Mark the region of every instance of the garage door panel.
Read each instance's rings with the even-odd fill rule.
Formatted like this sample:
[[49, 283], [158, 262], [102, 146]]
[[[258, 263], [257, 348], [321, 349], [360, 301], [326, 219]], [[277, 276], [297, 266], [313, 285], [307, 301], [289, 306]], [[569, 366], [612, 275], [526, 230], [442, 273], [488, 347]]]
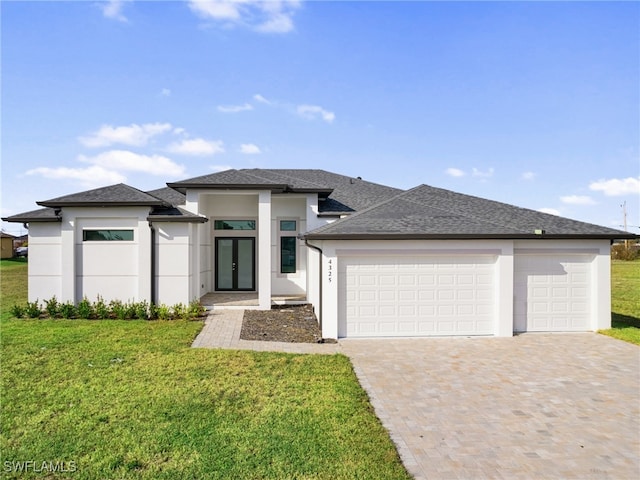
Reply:
[[494, 293], [493, 276], [496, 256], [466, 256], [462, 258], [441, 256], [406, 257], [402, 256], [384, 257], [344, 257], [339, 259], [339, 277], [349, 281], [341, 282], [341, 314], [339, 332], [340, 336], [388, 336], [493, 334]]
[[516, 255], [514, 277], [514, 330], [519, 331], [589, 331], [590, 319], [590, 304], [589, 293], [591, 289], [590, 267], [594, 256], [569, 254], [549, 254], [547, 255]]

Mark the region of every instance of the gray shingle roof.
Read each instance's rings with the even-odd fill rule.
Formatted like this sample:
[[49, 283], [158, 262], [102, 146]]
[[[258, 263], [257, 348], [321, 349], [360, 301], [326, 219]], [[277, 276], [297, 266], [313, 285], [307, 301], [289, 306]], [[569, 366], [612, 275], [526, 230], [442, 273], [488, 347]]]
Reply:
[[184, 194], [172, 188], [168, 187], [164, 187], [156, 190], [148, 191], [146, 193], [162, 200], [168, 204], [173, 206], [184, 205], [186, 201], [186, 198]]
[[316, 169], [243, 169], [241, 170], [229, 170], [169, 184], [170, 187], [183, 190], [187, 188], [267, 188], [277, 192], [287, 191], [294, 192], [317, 192], [320, 196], [319, 212], [327, 214], [333, 213], [338, 214], [350, 213], [366, 208], [378, 202], [392, 197], [403, 191], [395, 188], [377, 184], [363, 180]]
[[62, 219], [55, 213], [55, 209], [47, 207], [6, 217], [1, 219], [8, 222], [18, 223], [41, 222], [58, 222]]
[[39, 205], [49, 207], [76, 206], [147, 206], [164, 205], [167, 203], [160, 199], [148, 194], [133, 187], [121, 183], [117, 184], [77, 193], [64, 196], [45, 201], [35, 202]]
[[421, 185], [365, 210], [308, 233], [306, 237], [310, 239], [369, 238], [541, 238], [536, 230], [544, 231], [542, 237], [571, 238], [635, 238], [629, 233], [514, 206], [495, 201], [479, 198], [425, 185]]
[[158, 207], [154, 208], [147, 218], [149, 221], [156, 222], [179, 222], [200, 223], [204, 223], [208, 221], [208, 218], [188, 211], [181, 208], [171, 206], [173, 207]]

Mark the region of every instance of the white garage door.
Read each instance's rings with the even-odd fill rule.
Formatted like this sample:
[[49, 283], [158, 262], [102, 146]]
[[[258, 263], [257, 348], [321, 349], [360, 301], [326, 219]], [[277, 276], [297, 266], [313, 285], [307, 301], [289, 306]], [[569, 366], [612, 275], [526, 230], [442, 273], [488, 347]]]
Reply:
[[339, 262], [339, 337], [467, 335], [489, 335], [494, 333], [494, 276], [495, 256], [384, 256], [340, 257]]
[[514, 291], [514, 330], [518, 332], [585, 331], [590, 330], [590, 303], [591, 277], [590, 273], [593, 257], [588, 255], [515, 255]]

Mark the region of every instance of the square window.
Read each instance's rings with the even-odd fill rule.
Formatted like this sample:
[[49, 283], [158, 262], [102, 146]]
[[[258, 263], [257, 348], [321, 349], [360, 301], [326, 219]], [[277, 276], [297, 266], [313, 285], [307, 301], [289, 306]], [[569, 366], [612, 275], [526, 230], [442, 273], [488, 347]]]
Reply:
[[297, 229], [297, 222], [294, 220], [281, 220], [280, 223], [280, 231], [296, 231]]

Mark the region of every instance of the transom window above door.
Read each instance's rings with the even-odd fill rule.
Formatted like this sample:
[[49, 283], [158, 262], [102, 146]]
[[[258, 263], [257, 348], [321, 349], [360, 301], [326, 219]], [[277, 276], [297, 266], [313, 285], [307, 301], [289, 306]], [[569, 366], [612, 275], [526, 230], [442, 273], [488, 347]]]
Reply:
[[256, 220], [214, 220], [214, 230], [256, 230]]

